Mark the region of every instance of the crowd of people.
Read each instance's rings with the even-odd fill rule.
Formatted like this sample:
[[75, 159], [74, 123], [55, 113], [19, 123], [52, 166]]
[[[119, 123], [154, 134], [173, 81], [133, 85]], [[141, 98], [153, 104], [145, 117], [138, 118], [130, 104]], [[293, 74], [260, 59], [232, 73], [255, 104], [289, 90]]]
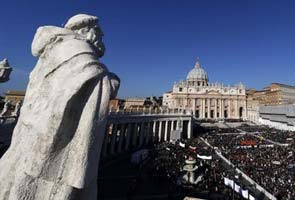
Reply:
[[[203, 141], [198, 138], [186, 141], [181, 141], [175, 144], [165, 143], [157, 144], [150, 154], [148, 162], [145, 162], [144, 167], [149, 169], [150, 177], [161, 177], [161, 175], [166, 174], [169, 179], [169, 181], [173, 183], [175, 187], [175, 191], [182, 193], [195, 195], [199, 197], [210, 199], [234, 199], [244, 199], [241, 195], [235, 192], [224, 184], [224, 178], [226, 177], [235, 180], [242, 188], [250, 188], [249, 184], [239, 177], [233, 168], [228, 165], [215, 154], [214, 150], [206, 145]], [[196, 160], [197, 169], [195, 172], [195, 177], [202, 176], [202, 180], [196, 185], [184, 182], [183, 182], [182, 178], [186, 172], [184, 168], [187, 158], [192, 158]], [[197, 156], [201, 155], [205, 157], [210, 157], [210, 159], [202, 159]], [[180, 145], [185, 143], [185, 146]]]
[[217, 147], [226, 152], [231, 149], [244, 148], [255, 146], [257, 147], [261, 147], [265, 146], [272, 145], [272, 143], [268, 142], [262, 138], [256, 137], [254, 135], [248, 134], [216, 134], [208, 133], [203, 136], [212, 146], [213, 146]]
[[[242, 133], [230, 134], [222, 134], [209, 132], [203, 136], [212, 146], [221, 151], [223, 155], [231, 161], [236, 167], [240, 169], [260, 185], [279, 199], [284, 199], [289, 200], [295, 198], [295, 157], [294, 132], [278, 130], [262, 126], [249, 127], [245, 126], [243, 127], [239, 127]], [[272, 143], [271, 141], [282, 143], [286, 143], [289, 145], [282, 146]]]

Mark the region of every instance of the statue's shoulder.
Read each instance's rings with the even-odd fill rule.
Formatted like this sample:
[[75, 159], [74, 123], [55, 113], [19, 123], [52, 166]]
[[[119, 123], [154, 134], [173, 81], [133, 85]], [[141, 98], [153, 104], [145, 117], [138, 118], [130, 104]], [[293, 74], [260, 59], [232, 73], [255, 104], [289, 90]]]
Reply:
[[31, 50], [32, 48], [32, 54], [35, 56], [39, 56], [44, 50], [47, 45], [51, 43], [59, 36], [65, 36], [74, 35], [76, 34], [72, 31], [67, 29], [54, 26], [41, 26], [43, 27], [39, 27], [36, 32], [33, 40]]

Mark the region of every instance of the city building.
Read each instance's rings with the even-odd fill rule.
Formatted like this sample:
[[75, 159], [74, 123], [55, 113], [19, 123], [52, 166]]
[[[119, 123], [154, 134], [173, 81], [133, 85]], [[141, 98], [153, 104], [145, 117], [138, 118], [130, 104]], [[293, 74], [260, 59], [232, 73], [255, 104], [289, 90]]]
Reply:
[[125, 103], [124, 108], [126, 109], [141, 108], [145, 107], [147, 105], [147, 101], [146, 98], [143, 98], [136, 97], [132, 98], [127, 98], [125, 101]]
[[287, 84], [275, 83], [271, 83], [270, 85], [266, 87], [262, 90], [254, 90], [256, 89], [247, 90], [247, 102], [251, 104], [251, 100], [253, 100], [258, 101], [260, 105], [272, 106], [273, 105], [279, 105], [294, 104], [295, 102], [295, 86], [285, 85]]
[[247, 120], [254, 122], [258, 122], [259, 118], [259, 104], [261, 100], [264, 96], [264, 91], [258, 91], [254, 89], [249, 89], [247, 90], [246, 90], [247, 108], [246, 106], [247, 114]]
[[127, 98], [124, 103], [124, 109], [135, 109], [152, 108], [157, 108], [161, 106], [162, 102], [162, 97], [156, 98], [158, 97], [152, 96], [151, 97], [141, 98], [139, 97]]
[[13, 106], [15, 106], [17, 102], [21, 101], [19, 100], [23, 101], [25, 96], [25, 91], [11, 90], [10, 90], [6, 92], [5, 95], [5, 102], [10, 101]]
[[279, 105], [294, 104], [295, 102], [295, 86], [285, 85], [287, 84], [276, 83], [272, 83], [271, 85], [265, 88], [266, 91], [265, 96], [266, 94], [265, 101], [261, 103], [263, 104], [266, 105]]
[[123, 108], [123, 107], [125, 100], [116, 98], [115, 99], [111, 99], [109, 103], [109, 109], [111, 110], [115, 110]]
[[268, 125], [268, 126], [283, 130], [295, 131], [295, 105], [289, 104], [284, 105], [264, 106], [260, 106], [259, 113], [259, 121], [257, 121], [261, 124]]
[[259, 117], [261, 117], [260, 108], [264, 106], [275, 106], [286, 105], [295, 104], [295, 86], [285, 85], [287, 84], [275, 83], [271, 83], [270, 85], [261, 90], [250, 89], [246, 91], [247, 97], [247, 120], [255, 122], [259, 122]]
[[201, 68], [199, 60], [197, 61], [194, 68], [189, 72], [185, 80], [174, 84], [172, 91], [163, 94], [163, 105], [171, 109], [187, 109], [191, 110], [196, 118], [201, 119], [227, 119], [225, 118], [234, 119], [246, 119], [246, 94], [244, 85], [240, 83], [234, 86], [225, 86], [220, 83], [209, 83], [209, 79], [207, 74], [203, 68]]

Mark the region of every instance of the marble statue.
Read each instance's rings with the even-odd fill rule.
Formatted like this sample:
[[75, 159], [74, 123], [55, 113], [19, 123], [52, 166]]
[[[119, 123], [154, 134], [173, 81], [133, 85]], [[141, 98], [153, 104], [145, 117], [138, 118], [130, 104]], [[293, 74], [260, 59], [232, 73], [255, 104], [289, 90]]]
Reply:
[[12, 70], [12, 69], [9, 64], [7, 59], [6, 58], [1, 61], [0, 62], [0, 83], [7, 82], [9, 79], [10, 74]]
[[2, 112], [0, 113], [0, 117], [2, 117], [6, 116], [8, 112], [10, 107], [11, 107], [11, 100], [10, 102], [9, 100], [5, 102]]
[[32, 43], [32, 54], [38, 58], [38, 62], [30, 75], [30, 79], [18, 121], [13, 133], [11, 145], [0, 161], [0, 200], [69, 200], [97, 200], [97, 174], [101, 148], [106, 126], [106, 115], [110, 98], [115, 97], [119, 87], [119, 78], [114, 74], [109, 72], [105, 65], [99, 62], [98, 58], [104, 55], [105, 48], [102, 41], [103, 34], [99, 26], [97, 17], [84, 14], [79, 14], [69, 19], [64, 28], [52, 26], [45, 26], [38, 28]]
[[17, 119], [19, 117], [20, 111], [22, 104], [22, 100], [21, 100], [16, 103], [15, 108], [12, 114], [12, 116], [16, 117]]

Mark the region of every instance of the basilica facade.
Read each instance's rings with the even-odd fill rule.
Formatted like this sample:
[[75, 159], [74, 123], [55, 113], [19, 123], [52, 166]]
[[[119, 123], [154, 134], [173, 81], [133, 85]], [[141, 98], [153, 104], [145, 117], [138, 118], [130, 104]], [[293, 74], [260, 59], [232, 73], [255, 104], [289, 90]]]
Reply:
[[172, 91], [163, 94], [163, 106], [172, 109], [187, 109], [191, 110], [195, 117], [199, 119], [213, 119], [217, 120], [224, 119], [246, 119], [246, 95], [245, 86], [241, 83], [234, 86], [225, 86], [220, 83], [209, 83], [209, 79], [207, 74], [203, 68], [202, 69], [198, 60], [194, 67], [188, 74], [185, 80], [174, 84]]

